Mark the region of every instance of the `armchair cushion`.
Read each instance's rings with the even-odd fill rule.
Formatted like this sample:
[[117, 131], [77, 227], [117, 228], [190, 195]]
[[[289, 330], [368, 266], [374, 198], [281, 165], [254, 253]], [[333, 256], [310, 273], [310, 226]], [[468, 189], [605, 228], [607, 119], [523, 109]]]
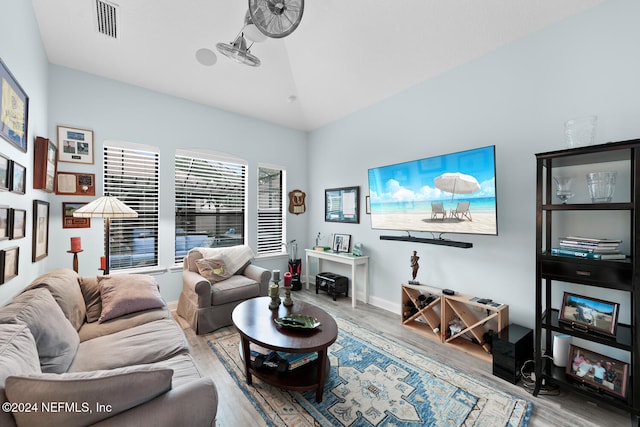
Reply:
[[36, 288], [22, 293], [15, 297], [13, 301], [0, 309], [0, 323], [25, 324], [29, 327], [36, 343], [42, 371], [58, 373], [66, 372], [74, 359], [79, 343], [79, 338], [77, 332], [66, 317], [48, 290], [43, 288]]
[[212, 258], [221, 255], [225, 256], [225, 263], [228, 271], [233, 272], [230, 274], [238, 274], [249, 264], [254, 257], [254, 254], [251, 248], [247, 245], [237, 245], [237, 246], [218, 248], [206, 248], [198, 247], [190, 250], [187, 257], [188, 261], [188, 268], [190, 271], [199, 272], [199, 271], [196, 261], [205, 258]]
[[157, 283], [153, 277], [147, 275], [123, 274], [124, 275], [102, 276], [98, 278], [102, 303], [102, 311], [99, 319], [99, 323], [127, 314], [150, 309], [163, 307], [165, 304], [159, 292]]
[[[108, 370], [57, 374], [33, 374], [8, 377], [6, 381], [6, 394], [9, 402], [31, 402], [40, 406], [40, 403], [61, 402], [78, 405], [77, 408], [63, 408], [63, 410], [42, 411], [32, 412], [14, 412], [18, 427], [22, 426], [81, 425], [89, 425], [118, 414], [148, 401], [171, 389], [173, 369], [159, 369], [149, 364]], [[109, 410], [98, 410], [98, 405], [108, 405]]]
[[216, 283], [227, 279], [233, 275], [227, 266], [229, 262], [223, 254], [219, 254], [210, 258], [204, 258], [195, 261], [200, 275], [212, 283]]

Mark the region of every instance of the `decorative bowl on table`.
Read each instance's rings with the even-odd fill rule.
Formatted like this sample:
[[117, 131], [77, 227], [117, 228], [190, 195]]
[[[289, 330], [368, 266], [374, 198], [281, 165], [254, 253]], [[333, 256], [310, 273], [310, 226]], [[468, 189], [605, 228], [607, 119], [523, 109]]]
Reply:
[[282, 327], [297, 329], [315, 329], [322, 324], [317, 319], [313, 317], [300, 314], [291, 314], [289, 315], [274, 319], [274, 322], [278, 325]]

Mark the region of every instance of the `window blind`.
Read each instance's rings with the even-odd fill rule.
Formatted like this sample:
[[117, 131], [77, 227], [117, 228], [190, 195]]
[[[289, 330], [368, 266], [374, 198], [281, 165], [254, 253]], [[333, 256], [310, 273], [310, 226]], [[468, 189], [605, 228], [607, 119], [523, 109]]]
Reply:
[[284, 195], [284, 171], [278, 169], [263, 167], [259, 167], [258, 174], [258, 232], [257, 251], [258, 255], [281, 253], [287, 251], [283, 244], [286, 240], [284, 229], [285, 215], [284, 208], [285, 204], [283, 199]]
[[109, 241], [110, 245], [110, 270], [154, 266], [158, 265], [159, 156], [158, 151], [126, 147], [105, 143], [103, 163], [104, 173], [104, 194], [114, 196], [138, 213], [138, 218], [115, 219], [111, 220]]

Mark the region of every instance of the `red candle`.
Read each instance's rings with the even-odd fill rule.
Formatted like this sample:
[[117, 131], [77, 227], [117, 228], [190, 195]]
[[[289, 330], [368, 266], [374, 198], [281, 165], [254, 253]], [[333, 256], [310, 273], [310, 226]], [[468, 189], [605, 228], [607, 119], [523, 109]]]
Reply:
[[104, 256], [100, 257], [100, 268], [101, 270], [105, 270], [106, 268], [106, 258], [107, 257]]
[[71, 237], [71, 252], [79, 252], [82, 250], [81, 247], [81, 238], [79, 237]]
[[292, 277], [291, 273], [289, 272], [285, 272], [284, 277], [284, 287], [291, 287]]

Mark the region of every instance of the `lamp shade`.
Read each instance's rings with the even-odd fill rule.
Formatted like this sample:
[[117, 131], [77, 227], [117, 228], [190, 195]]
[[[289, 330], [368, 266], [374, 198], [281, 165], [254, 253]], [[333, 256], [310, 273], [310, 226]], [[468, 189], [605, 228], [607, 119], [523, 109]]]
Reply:
[[103, 196], [74, 211], [73, 216], [78, 217], [123, 218], [127, 218], [138, 217], [138, 213], [113, 196]]

